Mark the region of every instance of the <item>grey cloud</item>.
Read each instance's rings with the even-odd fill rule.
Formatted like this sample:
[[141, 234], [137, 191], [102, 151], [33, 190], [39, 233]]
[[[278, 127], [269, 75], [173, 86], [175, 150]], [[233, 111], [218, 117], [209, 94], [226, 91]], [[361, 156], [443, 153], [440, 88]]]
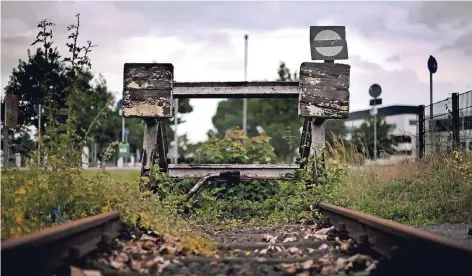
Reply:
[[410, 17], [413, 21], [424, 24], [432, 28], [441, 28], [441, 24], [452, 25], [460, 28], [462, 27], [469, 26], [472, 22], [471, 18], [472, 12], [472, 2], [466, 1], [456, 2], [449, 1], [445, 2], [427, 2], [415, 3], [411, 10]]
[[396, 55], [392, 56], [391, 56], [386, 59], [387, 62], [399, 62], [401, 60], [400, 56]]
[[446, 44], [440, 47], [440, 50], [450, 50], [459, 49], [463, 50], [464, 54], [468, 56], [472, 57], [472, 27], [470, 30], [466, 31], [455, 40], [454, 42]]
[[410, 20], [413, 22], [423, 24], [436, 32], [439, 39], [447, 33], [456, 34], [452, 42], [445, 42], [438, 50], [460, 50], [467, 56], [472, 57], [472, 50], [470, 45], [472, 45], [472, 2], [468, 1], [463, 1], [461, 2], [430, 2], [414, 3], [410, 12]]

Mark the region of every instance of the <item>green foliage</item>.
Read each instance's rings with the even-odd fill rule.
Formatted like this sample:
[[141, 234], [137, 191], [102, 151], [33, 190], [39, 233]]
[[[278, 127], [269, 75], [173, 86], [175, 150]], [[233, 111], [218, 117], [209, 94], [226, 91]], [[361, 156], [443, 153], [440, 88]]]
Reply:
[[[251, 137], [259, 135], [258, 127], [263, 129], [271, 139], [270, 143], [274, 148], [275, 153], [281, 163], [292, 163], [294, 158], [300, 136], [300, 129], [302, 125], [302, 119], [298, 117], [297, 110], [298, 99], [274, 99], [248, 99], [248, 104], [247, 123], [248, 127], [247, 132], [249, 137]], [[216, 113], [212, 119], [213, 124], [217, 131], [215, 135], [221, 139], [227, 131], [242, 126], [242, 99], [229, 99], [224, 101], [219, 102]], [[278, 71], [278, 81], [294, 81], [298, 79], [296, 74], [291, 74], [285, 63], [281, 62]]]
[[[371, 158], [373, 157], [374, 153], [374, 117], [369, 117], [360, 127], [355, 129], [352, 133], [352, 138], [351, 142], [355, 145], [358, 151]], [[396, 145], [396, 142], [390, 134], [390, 133], [394, 125], [387, 124], [384, 117], [377, 117], [377, 154], [380, 154], [382, 152], [389, 154], [395, 152], [394, 146]]]
[[[94, 175], [86, 174], [81, 170], [82, 149], [102, 114], [108, 111], [108, 105], [90, 111], [94, 116], [89, 126], [78, 131], [77, 124], [80, 120], [80, 113], [76, 111], [82, 78], [74, 78], [66, 89], [67, 93], [65, 109], [58, 113], [54, 106], [54, 91], [46, 91], [47, 127], [43, 135], [48, 139], [40, 139], [41, 155], [36, 151], [32, 152], [28, 171], [10, 170], [2, 172], [1, 198], [2, 202], [1, 215], [1, 229], [2, 239], [17, 237], [72, 219], [77, 219], [113, 210], [119, 210], [123, 213], [122, 221], [136, 225], [139, 217], [139, 226], [163, 233], [173, 234], [181, 237], [183, 242], [192, 251], [196, 252], [206, 248], [208, 244], [202, 238], [191, 233], [189, 227], [176, 214], [175, 210], [168, 209], [153, 194], [141, 192], [137, 181], [122, 181], [112, 180], [103, 168]], [[90, 68], [91, 62], [86, 56], [88, 50], [82, 51], [83, 55], [79, 55], [79, 49], [84, 49], [76, 44], [78, 34], [79, 20], [77, 25], [69, 26], [73, 33], [70, 37], [72, 41], [69, 45], [72, 57], [66, 60], [69, 64], [67, 74], [76, 76]], [[113, 155], [113, 148], [117, 145], [112, 143], [102, 154], [104, 161]], [[62, 210], [62, 217], [56, 218], [52, 214]], [[62, 114], [68, 114], [66, 121], [61, 121]]]
[[[302, 219], [312, 219], [314, 207], [318, 201], [327, 201], [335, 203], [340, 201], [336, 193], [339, 181], [346, 172], [346, 163], [331, 161], [326, 173], [327, 183], [307, 190], [307, 184], [311, 183], [314, 160], [313, 158], [309, 160], [307, 170], [300, 170], [292, 181], [243, 181], [239, 182], [217, 181], [210, 181], [191, 201], [186, 203], [184, 209], [195, 220], [207, 223], [219, 223], [231, 225], [242, 223], [257, 223], [261, 224], [270, 223], [294, 222]], [[215, 137], [203, 144], [197, 151], [197, 161], [201, 163], [261, 163], [271, 163], [277, 158], [270, 143], [270, 138], [264, 135], [248, 138], [239, 128], [227, 133], [221, 140]], [[189, 179], [174, 183], [166, 175], [159, 173], [156, 176], [160, 183], [160, 187], [165, 195], [164, 202], [170, 206], [181, 207], [180, 203], [184, 200], [186, 193], [195, 185], [196, 180]]]
[[232, 163], [239, 164], [249, 164], [254, 163], [263, 164], [274, 163], [276, 160], [273, 147], [269, 143], [271, 138], [264, 134], [259, 136], [255, 136], [251, 138], [245, 135], [243, 131], [237, 128], [231, 132], [227, 132], [225, 136], [221, 139], [214, 137], [200, 146], [196, 151], [198, 163], [209, 164], [228, 164]]

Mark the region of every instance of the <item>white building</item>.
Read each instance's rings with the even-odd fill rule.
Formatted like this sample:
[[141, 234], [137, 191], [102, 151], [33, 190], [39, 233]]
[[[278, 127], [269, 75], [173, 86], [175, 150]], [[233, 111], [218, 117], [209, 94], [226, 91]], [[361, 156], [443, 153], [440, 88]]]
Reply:
[[[416, 138], [419, 106], [415, 106], [393, 105], [395, 106], [390, 106], [378, 108], [377, 116], [381, 116], [385, 118], [387, 124], [393, 125], [393, 127], [390, 134], [396, 138], [399, 142], [395, 148], [400, 153], [408, 155], [416, 156]], [[349, 113], [349, 118], [345, 120], [345, 124], [348, 130], [349, 131], [361, 126], [365, 119], [371, 117], [371, 109]], [[348, 141], [351, 137], [348, 133]]]

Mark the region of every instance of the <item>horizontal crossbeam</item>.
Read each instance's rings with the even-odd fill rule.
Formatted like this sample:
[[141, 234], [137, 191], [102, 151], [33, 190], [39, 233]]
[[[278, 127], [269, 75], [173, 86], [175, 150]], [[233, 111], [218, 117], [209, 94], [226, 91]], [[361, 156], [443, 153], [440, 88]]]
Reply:
[[196, 165], [184, 164], [170, 164], [168, 167], [168, 173], [171, 178], [176, 178], [195, 177], [200, 178], [211, 174], [227, 172], [240, 172], [240, 179], [246, 179], [256, 178], [261, 179], [281, 179], [288, 178], [295, 173], [295, 171], [300, 167], [296, 165], [278, 164], [200, 164]]
[[299, 94], [298, 90], [299, 86], [299, 82], [268, 81], [270, 82], [175, 82], [173, 85], [173, 97], [176, 98], [298, 98]]

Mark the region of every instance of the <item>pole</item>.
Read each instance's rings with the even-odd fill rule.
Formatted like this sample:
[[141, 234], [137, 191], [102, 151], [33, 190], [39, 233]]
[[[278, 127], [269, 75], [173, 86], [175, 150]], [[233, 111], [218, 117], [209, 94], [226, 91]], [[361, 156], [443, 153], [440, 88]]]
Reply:
[[178, 137], [177, 133], [178, 121], [177, 117], [178, 113], [178, 103], [179, 103], [178, 99], [175, 99], [174, 116], [174, 145], [175, 143], [174, 152], [174, 159], [173, 163], [176, 164], [178, 163]]
[[3, 128], [4, 134], [3, 153], [3, 166], [6, 170], [8, 167], [8, 130], [6, 126], [7, 120], [7, 103], [6, 98], [7, 100], [6, 93], [5, 92], [4, 103], [4, 121]]
[[125, 119], [126, 118], [122, 117], [122, 142], [125, 142]]
[[41, 134], [41, 124], [42, 108], [41, 104], [39, 104], [38, 117], [38, 165], [40, 164], [41, 156], [40, 152]]
[[[431, 133], [434, 132], [433, 117], [433, 73], [430, 72], [430, 119], [429, 117], [430, 125], [430, 131]], [[429, 136], [431, 136], [431, 140], [432, 139], [432, 135]], [[430, 141], [432, 142], [432, 140]]]
[[373, 160], [375, 161], [377, 156], [377, 109], [375, 104], [374, 107], [375, 110], [374, 115], [374, 156]]
[[[247, 67], [248, 59], [247, 61], [248, 55], [248, 36], [246, 33], [245, 38], [245, 48], [244, 67], [244, 80], [246, 83], [247, 79]], [[243, 130], [246, 135], [247, 133], [247, 98], [244, 98], [243, 101]]]

